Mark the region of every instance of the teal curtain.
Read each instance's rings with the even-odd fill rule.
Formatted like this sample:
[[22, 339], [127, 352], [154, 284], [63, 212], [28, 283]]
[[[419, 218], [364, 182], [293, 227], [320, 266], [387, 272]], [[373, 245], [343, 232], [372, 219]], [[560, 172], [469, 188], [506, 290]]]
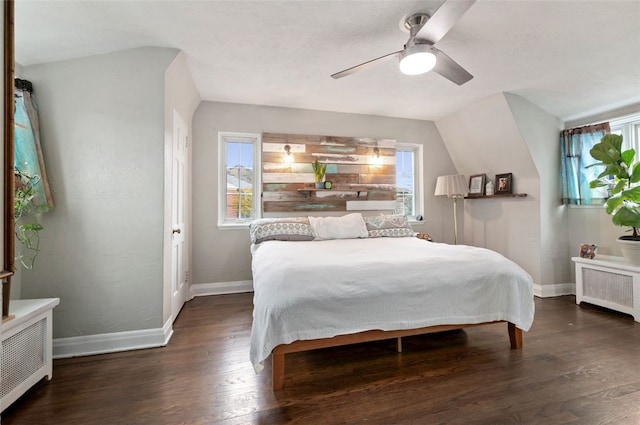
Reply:
[[561, 160], [562, 190], [562, 204], [583, 205], [593, 205], [604, 204], [607, 198], [607, 188], [590, 189], [589, 182], [595, 179], [603, 171], [602, 167], [587, 167], [598, 162], [589, 153], [592, 147], [599, 142], [602, 137], [610, 132], [609, 122], [565, 130], [560, 133]]
[[40, 141], [40, 132], [37, 105], [34, 98], [32, 84], [25, 80], [16, 79], [14, 97], [15, 106], [14, 121], [14, 169], [21, 174], [32, 178], [36, 193], [32, 201], [33, 205], [38, 212], [44, 212], [53, 208], [53, 202], [47, 178]]

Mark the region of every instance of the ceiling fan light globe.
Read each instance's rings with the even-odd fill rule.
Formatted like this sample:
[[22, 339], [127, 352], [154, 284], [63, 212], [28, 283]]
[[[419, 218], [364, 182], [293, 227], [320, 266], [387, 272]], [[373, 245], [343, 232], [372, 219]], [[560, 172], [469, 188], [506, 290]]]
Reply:
[[403, 51], [401, 55], [399, 66], [401, 72], [406, 75], [416, 75], [423, 74], [433, 69], [436, 63], [436, 57], [429, 46], [423, 46], [417, 45]]

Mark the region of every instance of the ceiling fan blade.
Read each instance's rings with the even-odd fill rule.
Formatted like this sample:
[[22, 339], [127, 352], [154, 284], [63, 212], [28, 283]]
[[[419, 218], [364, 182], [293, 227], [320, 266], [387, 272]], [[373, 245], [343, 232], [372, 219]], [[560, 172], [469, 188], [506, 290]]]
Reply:
[[461, 85], [467, 82], [473, 78], [473, 76], [443, 52], [434, 48], [436, 51], [436, 64], [432, 71], [437, 73], [458, 85]]
[[437, 43], [455, 24], [474, 3], [477, 0], [446, 0], [417, 33], [415, 38], [427, 40], [432, 44]]
[[389, 59], [395, 57], [397, 58], [401, 51], [397, 51], [371, 60], [363, 63], [344, 70], [331, 75], [332, 78], [336, 79], [348, 76], [354, 73], [368, 68], [372, 66], [376, 65], [384, 60]]

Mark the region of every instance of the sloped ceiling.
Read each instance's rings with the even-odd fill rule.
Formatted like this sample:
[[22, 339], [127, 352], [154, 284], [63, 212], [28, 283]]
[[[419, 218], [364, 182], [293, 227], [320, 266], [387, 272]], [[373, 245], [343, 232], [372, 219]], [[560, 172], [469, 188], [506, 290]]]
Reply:
[[460, 87], [433, 73], [412, 77], [402, 75], [393, 61], [339, 80], [330, 79], [330, 74], [362, 62], [401, 49], [409, 35], [400, 29], [404, 16], [420, 11], [434, 13], [442, 1], [363, 0], [249, 1], [30, 1], [16, 1], [16, 61], [24, 66], [144, 46], [172, 47], [184, 51], [192, 75], [203, 100], [279, 106], [433, 120], [444, 117], [468, 105], [500, 92], [514, 92], [564, 121], [640, 101], [640, 1], [478, 0], [437, 46], [475, 75], [473, 80]]

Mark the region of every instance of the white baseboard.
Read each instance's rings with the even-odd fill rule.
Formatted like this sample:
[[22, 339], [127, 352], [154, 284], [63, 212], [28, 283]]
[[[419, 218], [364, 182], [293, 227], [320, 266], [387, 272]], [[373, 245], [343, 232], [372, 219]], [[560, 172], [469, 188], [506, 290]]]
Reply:
[[212, 283], [196, 284], [190, 285], [190, 292], [192, 297], [197, 296], [219, 295], [249, 292], [253, 292], [253, 285], [252, 280], [246, 280], [244, 281], [222, 282]]
[[162, 329], [160, 328], [92, 335], [54, 339], [52, 343], [53, 353], [54, 359], [91, 355], [133, 350], [166, 346], [170, 339], [173, 333], [172, 325], [174, 317], [170, 317], [165, 323]]
[[575, 283], [567, 283], [548, 285], [533, 284], [534, 291], [534, 295], [542, 298], [559, 296], [566, 295], [575, 295], [576, 291], [576, 287]]

